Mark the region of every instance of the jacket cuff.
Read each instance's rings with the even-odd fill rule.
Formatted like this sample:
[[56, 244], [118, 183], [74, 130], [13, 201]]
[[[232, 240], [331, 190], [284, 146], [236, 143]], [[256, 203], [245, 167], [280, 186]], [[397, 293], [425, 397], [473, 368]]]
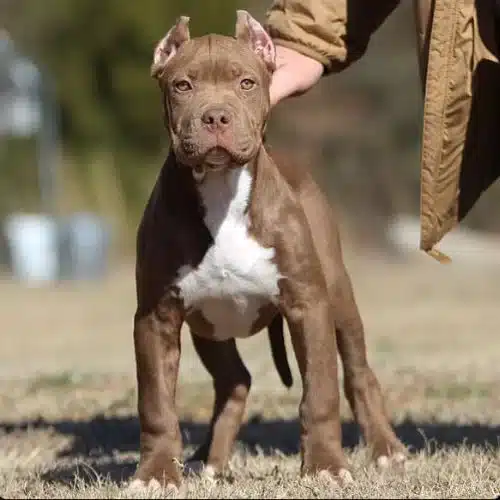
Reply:
[[324, 70], [324, 74], [330, 73], [333, 68], [333, 64], [331, 60], [325, 55], [317, 51], [312, 48], [297, 42], [280, 38], [273, 38], [273, 41], [276, 46], [282, 46], [293, 50], [301, 54], [317, 61], [323, 65]]

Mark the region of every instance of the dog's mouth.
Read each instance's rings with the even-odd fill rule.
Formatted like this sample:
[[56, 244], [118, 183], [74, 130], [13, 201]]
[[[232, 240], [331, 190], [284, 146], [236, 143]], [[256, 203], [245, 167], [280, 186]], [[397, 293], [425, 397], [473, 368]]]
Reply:
[[210, 169], [218, 169], [227, 166], [234, 161], [233, 155], [226, 149], [220, 146], [216, 146], [208, 150], [203, 159], [203, 163]]
[[241, 159], [233, 154], [225, 148], [220, 146], [216, 146], [209, 149], [200, 159], [201, 161], [192, 167], [193, 175], [198, 182], [202, 181], [208, 173], [220, 171], [227, 168], [231, 168], [239, 166], [241, 163]]

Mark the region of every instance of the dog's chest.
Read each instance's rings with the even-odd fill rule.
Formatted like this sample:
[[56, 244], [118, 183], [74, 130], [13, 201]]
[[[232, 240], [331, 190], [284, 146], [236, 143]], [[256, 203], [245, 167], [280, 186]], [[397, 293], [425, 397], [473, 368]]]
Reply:
[[245, 168], [210, 173], [199, 188], [206, 211], [205, 223], [213, 237], [213, 243], [196, 269], [186, 266], [180, 269], [177, 284], [187, 310], [199, 310], [205, 319], [213, 325], [214, 335], [219, 339], [248, 335], [261, 307], [267, 303], [274, 301], [279, 294], [278, 283], [280, 276], [276, 265], [273, 261], [274, 249], [264, 247], [250, 235], [248, 230], [249, 222], [246, 210], [250, 195], [252, 182], [251, 173]]

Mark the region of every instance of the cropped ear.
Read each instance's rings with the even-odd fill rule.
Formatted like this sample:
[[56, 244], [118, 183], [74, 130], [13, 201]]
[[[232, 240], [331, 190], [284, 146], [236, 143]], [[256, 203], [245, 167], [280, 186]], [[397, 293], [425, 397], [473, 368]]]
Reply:
[[189, 26], [188, 27], [190, 18], [186, 16], [182, 16], [177, 19], [176, 23], [168, 32], [163, 39], [161, 39], [155, 47], [153, 61], [151, 68], [151, 76], [157, 78], [164, 69], [167, 63], [176, 53], [179, 49], [181, 45], [190, 39]]
[[276, 68], [276, 53], [274, 44], [271, 38], [260, 23], [256, 20], [245, 10], [237, 10], [237, 18], [235, 32], [236, 39], [246, 44], [263, 60], [267, 67], [272, 73]]

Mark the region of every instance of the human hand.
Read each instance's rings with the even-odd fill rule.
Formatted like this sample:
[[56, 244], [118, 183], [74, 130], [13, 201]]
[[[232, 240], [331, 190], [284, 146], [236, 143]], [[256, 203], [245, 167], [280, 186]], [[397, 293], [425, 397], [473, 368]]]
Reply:
[[270, 89], [270, 96], [271, 106], [275, 106], [280, 101], [288, 97], [303, 94], [317, 83], [323, 74], [323, 65], [319, 62], [296, 51], [282, 46], [276, 46], [276, 69], [272, 77]]

